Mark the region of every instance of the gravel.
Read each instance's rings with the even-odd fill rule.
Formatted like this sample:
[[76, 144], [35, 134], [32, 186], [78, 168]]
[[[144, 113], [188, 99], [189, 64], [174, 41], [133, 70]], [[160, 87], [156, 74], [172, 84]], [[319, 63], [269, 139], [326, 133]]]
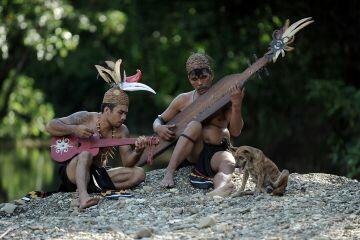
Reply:
[[[0, 205], [0, 238], [7, 239], [132, 239], [249, 239], [360, 239], [360, 182], [344, 177], [320, 173], [302, 174], [294, 173], [290, 175], [288, 187], [284, 196], [279, 197], [263, 194], [256, 196], [229, 197], [225, 198], [205, 196], [209, 190], [194, 189], [190, 184], [188, 178], [190, 168], [181, 168], [176, 175], [176, 188], [170, 190], [160, 188], [159, 183], [164, 174], [164, 169], [155, 170], [147, 173], [146, 182], [131, 190], [135, 198], [123, 198], [116, 200], [103, 199], [98, 205], [85, 210], [79, 210], [75, 205], [76, 193], [58, 193], [43, 199], [35, 199], [28, 203], [17, 202], [15, 208], [9, 203]], [[238, 189], [241, 184], [241, 176], [237, 170], [232, 178]], [[253, 183], [247, 184], [248, 189], [254, 187]], [[2, 210], [6, 205], [6, 211]]]

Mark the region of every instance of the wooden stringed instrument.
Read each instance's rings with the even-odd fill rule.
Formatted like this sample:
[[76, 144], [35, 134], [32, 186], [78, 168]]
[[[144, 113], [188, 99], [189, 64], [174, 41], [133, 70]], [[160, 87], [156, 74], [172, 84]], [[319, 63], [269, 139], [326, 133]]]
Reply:
[[[273, 32], [273, 39], [270, 44], [269, 51], [263, 56], [241, 73], [225, 76], [212, 86], [205, 94], [201, 95], [190, 105], [181, 112], [176, 115], [172, 120], [166, 123], [167, 125], [176, 124], [175, 135], [175, 139], [172, 141], [168, 141], [161, 139], [159, 143], [154, 150], [154, 157], [159, 155], [176, 142], [180, 135], [191, 121], [197, 121], [202, 122], [213, 115], [216, 112], [227, 104], [230, 100], [229, 89], [236, 84], [242, 88], [245, 83], [252, 75], [260, 70], [268, 63], [272, 61], [275, 62], [279, 55], [285, 56], [285, 51], [290, 51], [294, 49], [288, 45], [294, 41], [295, 34], [300, 30], [313, 22], [312, 18], [308, 17], [300, 20], [289, 26], [289, 20], [287, 20], [284, 26], [280, 29]], [[146, 161], [146, 156], [144, 153], [139, 160], [138, 165], [144, 165]]]
[[106, 147], [128, 145], [135, 144], [136, 138], [132, 138], [112, 139], [113, 138], [105, 139], [101, 139], [98, 135], [94, 135], [88, 138], [79, 138], [75, 136], [70, 135], [58, 137], [53, 137], [51, 141], [51, 155], [52, 159], [58, 162], [64, 162], [71, 159], [76, 155], [84, 151], [88, 151], [95, 157], [99, 152], [99, 148]]

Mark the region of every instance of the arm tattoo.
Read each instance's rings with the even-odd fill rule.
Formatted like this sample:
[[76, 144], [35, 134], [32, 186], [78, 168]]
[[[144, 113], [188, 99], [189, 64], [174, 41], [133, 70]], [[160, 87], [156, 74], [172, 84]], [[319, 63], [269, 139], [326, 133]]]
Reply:
[[85, 111], [80, 111], [82, 112], [77, 112], [67, 117], [65, 123], [63, 120], [62, 122], [66, 124], [77, 125], [83, 124], [85, 122], [89, 120], [91, 116], [92, 115]]

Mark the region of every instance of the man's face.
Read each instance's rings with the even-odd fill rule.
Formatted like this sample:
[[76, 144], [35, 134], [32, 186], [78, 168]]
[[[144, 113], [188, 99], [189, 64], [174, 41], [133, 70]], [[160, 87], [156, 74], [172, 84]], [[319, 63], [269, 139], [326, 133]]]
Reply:
[[117, 128], [121, 126], [125, 121], [127, 116], [128, 110], [128, 106], [124, 105], [116, 105], [111, 112], [110, 108], [106, 108], [105, 111], [107, 118], [109, 122], [112, 126]]
[[208, 90], [211, 86], [213, 77], [211, 73], [208, 69], [204, 68], [202, 69], [196, 69], [190, 72], [190, 73], [188, 76], [190, 82], [193, 87], [198, 94], [201, 95], [207, 92]]

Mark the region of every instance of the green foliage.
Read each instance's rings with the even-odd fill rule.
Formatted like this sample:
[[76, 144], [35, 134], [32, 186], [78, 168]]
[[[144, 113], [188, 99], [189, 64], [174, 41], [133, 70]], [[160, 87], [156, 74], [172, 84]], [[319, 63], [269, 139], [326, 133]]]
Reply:
[[104, 13], [97, 13], [97, 17], [98, 21], [102, 24], [102, 31], [103, 31], [102, 35], [105, 37], [111, 36], [115, 36], [121, 34], [125, 29], [126, 22], [127, 18], [125, 14], [123, 12], [116, 10], [111, 10]]
[[8, 50], [12, 48], [11, 44], [14, 44], [13, 39], [21, 36], [21, 43], [35, 51], [38, 60], [51, 60], [54, 56], [59, 55], [66, 58], [68, 51], [74, 50], [78, 44], [79, 40], [79, 35], [73, 35], [68, 29], [63, 26], [65, 20], [74, 20], [74, 10], [72, 6], [66, 3], [66, 1], [58, 0], [49, 1], [45, 0], [27, 1], [11, 1], [1, 0], [1, 11], [5, 16], [1, 19], [5, 20], [0, 25], [0, 30], [4, 35], [1, 36], [6, 40], [0, 41], [2, 52], [2, 58], [6, 60], [9, 56]]
[[18, 139], [27, 138], [35, 138], [44, 137], [46, 123], [50, 121], [54, 116], [54, 111], [52, 105], [45, 102], [44, 95], [41, 91], [34, 89], [34, 80], [25, 76], [18, 76], [16, 79], [16, 86], [10, 97], [10, 101], [7, 115], [1, 120], [0, 131], [0, 137], [14, 138]]
[[348, 177], [360, 177], [360, 124], [360, 90], [359, 90], [352, 86], [347, 85], [341, 80], [326, 81], [322, 80], [315, 80], [308, 84], [309, 93], [307, 99], [320, 105], [324, 109], [321, 113], [323, 121], [330, 124], [332, 130], [327, 133], [327, 142], [331, 147], [330, 157], [336, 164], [340, 166], [345, 163]]

